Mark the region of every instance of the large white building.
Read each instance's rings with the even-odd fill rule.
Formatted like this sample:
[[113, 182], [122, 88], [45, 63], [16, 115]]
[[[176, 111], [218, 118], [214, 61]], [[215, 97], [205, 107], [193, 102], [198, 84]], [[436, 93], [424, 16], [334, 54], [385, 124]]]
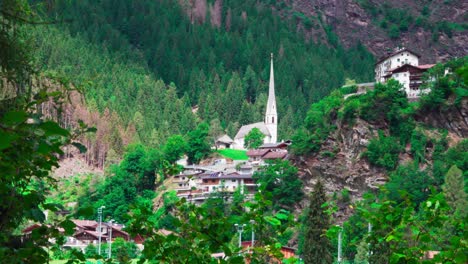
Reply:
[[375, 70], [375, 74], [376, 82], [384, 83], [386, 80], [385, 76], [387, 76], [390, 71], [405, 64], [407, 64], [415, 66], [419, 65], [419, 61], [420, 55], [413, 52], [406, 48], [400, 48], [402, 49], [397, 49], [392, 53], [380, 59], [376, 64]]
[[401, 83], [406, 93], [409, 98], [416, 98], [426, 91], [420, 90], [420, 86], [422, 83], [422, 76], [427, 70], [434, 66], [434, 64], [419, 65], [419, 60], [420, 56], [406, 48], [396, 49], [393, 53], [382, 58], [376, 63], [375, 74], [376, 82], [384, 83], [390, 79], [394, 79]]
[[267, 105], [265, 114], [265, 118], [263, 122], [261, 122], [245, 125], [240, 128], [234, 139], [234, 142], [231, 147], [235, 149], [244, 149], [245, 137], [253, 128], [258, 128], [265, 136], [264, 143], [277, 143], [277, 131], [278, 119], [276, 103], [275, 92], [274, 76], [273, 59], [273, 53], [271, 56], [270, 81], [269, 79], [269, 92]]

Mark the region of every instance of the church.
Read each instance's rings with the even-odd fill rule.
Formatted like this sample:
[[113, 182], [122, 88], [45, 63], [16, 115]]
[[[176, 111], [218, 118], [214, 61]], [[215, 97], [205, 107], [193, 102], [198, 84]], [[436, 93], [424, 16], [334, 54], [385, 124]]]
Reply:
[[269, 91], [267, 104], [264, 121], [245, 125], [240, 128], [235, 137], [232, 146], [233, 149], [244, 149], [245, 136], [254, 128], [258, 128], [265, 136], [264, 143], [277, 143], [277, 129], [278, 119], [276, 103], [275, 92], [274, 78], [273, 59], [273, 54], [271, 54], [270, 78], [269, 83]]

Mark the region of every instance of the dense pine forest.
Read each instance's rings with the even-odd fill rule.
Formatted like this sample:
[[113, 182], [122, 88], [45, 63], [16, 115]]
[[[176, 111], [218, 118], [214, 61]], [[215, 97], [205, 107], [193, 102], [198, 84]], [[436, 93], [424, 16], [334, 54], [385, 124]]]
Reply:
[[[280, 131], [281, 138], [288, 139], [305, 115], [307, 105], [318, 100], [343, 83], [346, 78], [367, 81], [371, 80], [373, 57], [361, 44], [351, 49], [345, 49], [336, 40], [331, 46], [327, 43], [316, 43], [303, 37], [296, 21], [281, 19], [276, 10], [270, 8], [268, 4], [254, 1], [239, 2], [205, 3], [206, 14], [197, 16], [191, 13], [200, 12], [196, 7], [178, 5], [175, 1], [56, 1], [49, 9], [50, 16], [67, 22], [56, 25], [57, 31], [50, 28], [34, 36], [39, 40], [40, 60], [45, 69], [76, 76], [75, 81], [87, 84], [85, 95], [90, 105], [102, 112], [107, 108], [118, 113], [124, 124], [138, 127], [138, 137], [147, 144], [156, 133], [166, 139], [165, 131], [186, 133], [187, 128], [194, 128], [190, 118], [170, 117], [173, 111], [159, 111], [169, 100], [157, 95], [150, 80], [162, 80], [167, 86], [176, 90], [176, 96], [182, 99], [184, 107], [198, 107], [197, 117], [208, 122], [216, 122], [232, 137], [241, 125], [261, 120], [265, 108], [270, 53], [274, 53], [275, 59], [278, 106], [281, 120]], [[132, 70], [123, 72], [116, 66], [123, 64]], [[137, 72], [140, 76], [128, 76]]]
[[[279, 1], [163, 0], [35, 1], [3, 0], [0, 4], [0, 258], [6, 263], [312, 263], [466, 263], [468, 254], [467, 232], [468, 130], [468, 56], [435, 65], [420, 78], [424, 92], [417, 100], [410, 100], [398, 81], [389, 80], [359, 94], [357, 83], [373, 81], [375, 57], [360, 43], [345, 48], [331, 26], [320, 17], [308, 16]], [[230, 160], [212, 146], [216, 138], [225, 133], [233, 137], [240, 126], [263, 120], [269, 88], [270, 54], [273, 54], [279, 123], [279, 140], [292, 139], [291, 145], [273, 152], [287, 152], [286, 158], [266, 160], [248, 174], [241, 170], [255, 167], [243, 158]], [[197, 176], [209, 178], [200, 185], [207, 185], [220, 175], [228, 176], [228, 168], [233, 174], [251, 181], [230, 191], [225, 180], [198, 204], [192, 195], [200, 191], [192, 186], [185, 190], [174, 188], [176, 177], [187, 177], [187, 186]], [[191, 165], [215, 166], [218, 161], [233, 165], [205, 176]], [[258, 150], [264, 136], [259, 129], [251, 129], [260, 137], [255, 143], [247, 142], [246, 148]], [[81, 248], [66, 246], [78, 243], [76, 236], [92, 241]], [[315, 38], [308, 33], [315, 27], [323, 29], [323, 38]], [[373, 1], [357, 1], [369, 8]], [[247, 184], [255, 187], [253, 192], [247, 192]], [[236, 155], [247, 156], [243, 150]]]

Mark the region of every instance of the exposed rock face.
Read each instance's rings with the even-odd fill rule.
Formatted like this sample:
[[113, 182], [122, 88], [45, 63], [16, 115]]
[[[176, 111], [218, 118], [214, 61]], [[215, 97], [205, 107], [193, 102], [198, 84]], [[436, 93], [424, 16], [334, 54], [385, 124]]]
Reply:
[[296, 159], [296, 163], [301, 169], [301, 177], [305, 184], [305, 188], [306, 192], [312, 191], [314, 185], [318, 178], [324, 181], [328, 193], [339, 192], [344, 189], [348, 189], [353, 196], [361, 197], [362, 193], [370, 189], [374, 189], [386, 181], [387, 178], [383, 169], [377, 168], [369, 165], [365, 159], [361, 157], [363, 152], [366, 150], [369, 140], [377, 135], [377, 127], [362, 120], [358, 119], [352, 126], [339, 128], [323, 145], [320, 154], [304, 159]]
[[[293, 0], [288, 4], [296, 11], [301, 12], [310, 17], [318, 17], [331, 26], [344, 45], [348, 47], [360, 42], [366, 46], [377, 58], [386, 54], [388, 50], [403, 45], [416, 51], [422, 55], [420, 63], [428, 63], [445, 61], [450, 58], [465, 56], [468, 52], [468, 30], [453, 30], [451, 38], [444, 33], [439, 36], [438, 42], [433, 40], [431, 29], [424, 29], [420, 27], [410, 26], [408, 32], [402, 32], [399, 38], [391, 39], [385, 31], [378, 25], [378, 21], [361, 6], [357, 0]], [[389, 1], [368, 0], [371, 4], [381, 6], [385, 3], [391, 7], [405, 10], [409, 12], [415, 20], [420, 16], [426, 4], [429, 11], [428, 22], [445, 21], [459, 23], [466, 23], [466, 12], [468, 5], [468, 1], [446, 1], [440, 0], [427, 2], [421, 1], [387, 0]], [[318, 29], [312, 28], [307, 34], [315, 36]]]
[[432, 127], [442, 128], [446, 129], [454, 134], [454, 136], [464, 138], [468, 138], [468, 99], [463, 99], [459, 105], [453, 105], [448, 108], [444, 108], [439, 111], [433, 111], [427, 115], [419, 115], [417, 118], [418, 121], [425, 123]]
[[[374, 190], [388, 180], [388, 174], [384, 169], [373, 166], [368, 163], [367, 159], [362, 157], [370, 140], [378, 135], [378, 130], [387, 131], [385, 123], [371, 124], [358, 118], [352, 125], [337, 123], [337, 129], [322, 145], [319, 153], [306, 157], [293, 157], [295, 165], [299, 167], [300, 177], [304, 184], [306, 194], [312, 192], [314, 186], [319, 177], [324, 183], [328, 194], [341, 193], [345, 188], [349, 191], [351, 201], [359, 200], [366, 191]], [[448, 130], [449, 145], [454, 146], [468, 135], [468, 99], [464, 98], [458, 106], [452, 105], [443, 110], [430, 112], [416, 117], [416, 121], [424, 124], [424, 126]], [[334, 217], [336, 222], [342, 222], [352, 213], [352, 209], [348, 207], [347, 203], [338, 203], [339, 209]], [[413, 159], [408, 145], [405, 152], [400, 155], [400, 163], [404, 164]], [[299, 206], [304, 207], [308, 201], [304, 200]], [[431, 156], [429, 152], [427, 157], [430, 163]], [[428, 132], [428, 134], [439, 134], [436, 132]]]

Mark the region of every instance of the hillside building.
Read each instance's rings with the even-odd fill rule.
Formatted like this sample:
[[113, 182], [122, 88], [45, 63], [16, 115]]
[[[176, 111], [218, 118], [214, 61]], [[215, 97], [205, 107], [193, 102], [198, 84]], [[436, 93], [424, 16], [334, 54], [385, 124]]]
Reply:
[[244, 149], [245, 137], [253, 128], [258, 128], [265, 136], [264, 143], [277, 143], [277, 131], [278, 119], [276, 103], [275, 92], [274, 76], [273, 59], [273, 54], [271, 54], [270, 78], [269, 83], [269, 91], [267, 104], [264, 121], [256, 123], [245, 125], [240, 128], [234, 139], [234, 142], [231, 147], [235, 149]]
[[422, 84], [422, 76], [427, 70], [434, 66], [434, 64], [419, 65], [420, 55], [406, 48], [401, 48], [396, 50], [392, 53], [382, 58], [376, 63], [375, 72], [375, 76], [376, 82], [384, 83], [392, 78], [400, 82], [403, 86], [408, 98], [417, 98], [426, 91], [420, 89], [420, 85]]

